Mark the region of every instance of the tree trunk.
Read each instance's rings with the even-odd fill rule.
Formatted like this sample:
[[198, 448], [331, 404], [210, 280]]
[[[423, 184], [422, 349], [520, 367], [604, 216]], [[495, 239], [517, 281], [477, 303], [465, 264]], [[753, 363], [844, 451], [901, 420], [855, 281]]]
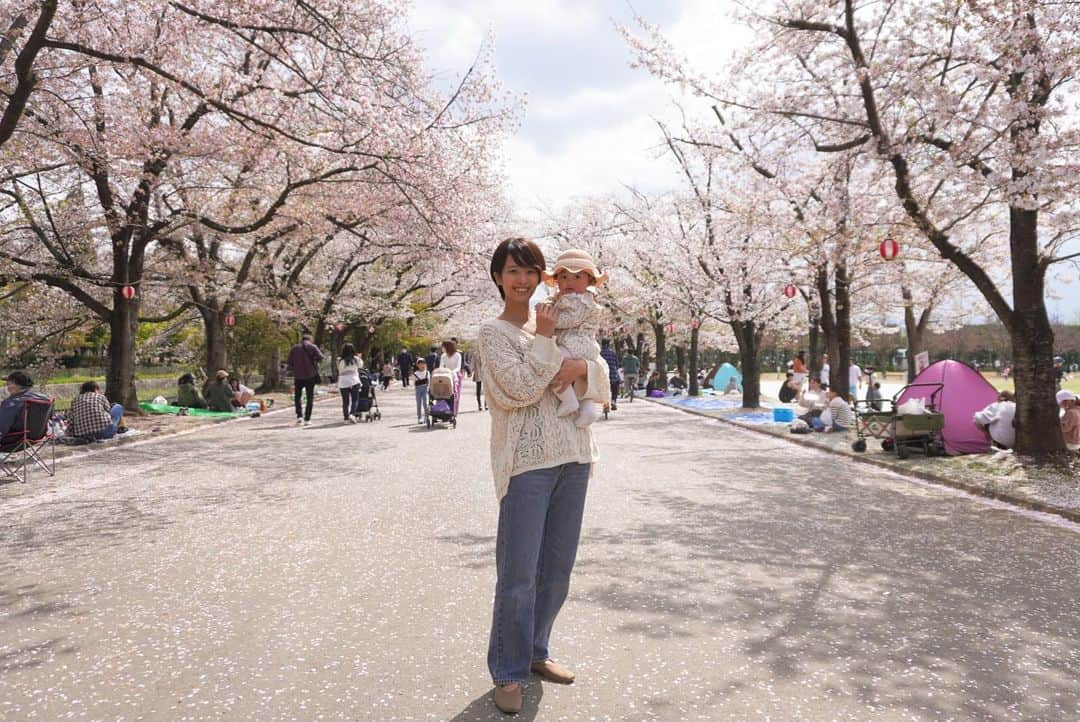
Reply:
[[1056, 383], [1053, 365], [1054, 336], [1045, 305], [1045, 267], [1039, 255], [1037, 239], [1037, 212], [1010, 207], [1010, 236], [1014, 301], [1011, 322], [1006, 324], [1009, 328], [1013, 352], [1016, 401], [1014, 425], [1016, 429], [1016, 451], [1021, 454], [1041, 456], [1065, 450], [1055, 396]]
[[730, 325], [738, 345], [743, 382], [743, 408], [760, 408], [760, 378], [761, 374], [759, 352], [761, 333], [753, 322], [731, 322]]
[[259, 393], [269, 393], [279, 390], [281, 385], [280, 368], [280, 349], [275, 345], [264, 367], [263, 382], [256, 390]]
[[118, 287], [113, 295], [113, 308], [109, 317], [110, 335], [108, 347], [108, 356], [105, 394], [111, 402], [120, 404], [127, 410], [141, 414], [134, 381], [135, 363], [135, 341], [139, 325], [138, 321], [139, 301], [138, 297], [130, 300], [124, 299]]
[[675, 346], [676, 362], [677, 371], [681, 377], [684, 375], [686, 368], [686, 348], [681, 344]]
[[666, 387], [667, 377], [666, 356], [667, 352], [666, 345], [666, 333], [664, 324], [654, 322], [651, 324], [654, 332], [655, 342], [655, 358], [656, 370], [659, 371]]
[[822, 360], [820, 322], [819, 315], [813, 305], [808, 303], [809, 306], [808, 317], [809, 324], [808, 329], [808, 369], [810, 374], [810, 378], [819, 378], [821, 369], [823, 365]]
[[[851, 361], [851, 317], [849, 280], [847, 274], [846, 263], [836, 263], [835, 272], [836, 328], [837, 363], [840, 365], [839, 376], [842, 385], [838, 387], [842, 394], [846, 394], [849, 387], [849, 369]], [[834, 371], [831, 380], [836, 378]], [[852, 403], [856, 400], [851, 398]]]
[[916, 376], [915, 365], [915, 356], [925, 350], [924, 335], [930, 316], [930, 309], [924, 309], [920, 319], [916, 319], [911, 291], [906, 287], [902, 287], [902, 295], [904, 302], [905, 328], [907, 339], [907, 359], [908, 363], [907, 374], [908, 383], [913, 382]]
[[689, 361], [689, 396], [700, 396], [700, 389], [698, 381], [699, 365], [699, 329], [692, 324], [690, 338]]
[[204, 331], [206, 346], [205, 370], [208, 378], [213, 378], [217, 370], [227, 368], [226, 327], [225, 322], [226, 312], [206, 304], [199, 309], [204, 325]]

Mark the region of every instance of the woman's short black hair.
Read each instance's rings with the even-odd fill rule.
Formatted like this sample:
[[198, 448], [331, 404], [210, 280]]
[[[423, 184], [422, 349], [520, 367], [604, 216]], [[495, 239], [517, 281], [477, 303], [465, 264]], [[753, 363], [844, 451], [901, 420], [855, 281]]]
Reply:
[[6, 376], [5, 381], [9, 382], [23, 388], [29, 388], [33, 386], [33, 380], [26, 372], [20, 371], [13, 371]]
[[93, 381], [87, 381], [82, 384], [80, 388], [80, 393], [86, 393], [97, 392], [100, 388], [97, 382]]
[[539, 247], [534, 241], [521, 237], [514, 237], [503, 240], [496, 248], [491, 259], [490, 272], [490, 278], [495, 282], [501, 298], [506, 298], [503, 290], [496, 280], [496, 275], [501, 274], [506, 264], [508, 258], [512, 258], [515, 263], [520, 266], [535, 269], [542, 276], [546, 266], [546, 262], [543, 254]]
[[178, 385], [190, 384], [194, 384], [194, 376], [190, 373], [184, 373], [178, 380]]

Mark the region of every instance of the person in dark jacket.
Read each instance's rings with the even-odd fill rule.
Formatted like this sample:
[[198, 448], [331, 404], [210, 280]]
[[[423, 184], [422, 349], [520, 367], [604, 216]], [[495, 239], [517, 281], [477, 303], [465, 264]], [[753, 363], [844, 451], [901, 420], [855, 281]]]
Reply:
[[[297, 424], [309, 425], [312, 412], [314, 397], [314, 390], [319, 380], [318, 363], [325, 357], [320, 349], [313, 343], [310, 334], [304, 334], [300, 343], [293, 346], [290, 351], [287, 361], [287, 368], [292, 370], [294, 377], [294, 401], [297, 420]], [[301, 397], [306, 392], [306, 404], [301, 411]]]
[[600, 355], [608, 365], [611, 394], [611, 410], [617, 410], [617, 401], [620, 384], [619, 370], [620, 366], [619, 361], [615, 353], [610, 344], [610, 340], [605, 338], [601, 340], [601, 348]]
[[231, 387], [228, 382], [228, 373], [225, 369], [217, 371], [215, 380], [208, 385], [206, 391], [206, 399], [208, 407], [211, 411], [226, 412], [230, 412], [234, 411], [233, 402], [235, 395]]
[[414, 357], [407, 349], [403, 348], [396, 358], [403, 387], [409, 387], [409, 378], [413, 369]]
[[197, 408], [202, 409], [206, 408], [207, 404], [200, 391], [195, 384], [194, 376], [190, 373], [186, 373], [178, 379], [177, 402], [177, 406], [189, 408]]
[[9, 395], [0, 405], [0, 437], [6, 434], [24, 431], [23, 420], [23, 409], [27, 399], [50, 401], [49, 397], [31, 390], [33, 379], [23, 371], [16, 371], [9, 374], [6, 378], [6, 389]]
[[439, 367], [440, 361], [440, 354], [437, 346], [431, 346], [428, 353], [425, 357], [425, 361], [429, 372], [430, 372]]

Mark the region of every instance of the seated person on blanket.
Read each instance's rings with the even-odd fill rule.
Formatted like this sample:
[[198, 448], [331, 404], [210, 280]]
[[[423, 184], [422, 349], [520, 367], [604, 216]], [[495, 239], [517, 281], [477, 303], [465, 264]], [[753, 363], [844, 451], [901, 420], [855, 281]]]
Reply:
[[834, 389], [829, 389], [827, 393], [829, 401], [827, 406], [820, 416], [812, 420], [811, 425], [816, 431], [833, 432], [843, 432], [848, 430], [854, 422], [853, 412], [845, 399]]
[[234, 406], [244, 408], [254, 397], [254, 391], [241, 383], [239, 378], [234, 374], [229, 374], [229, 385], [234, 395]]
[[[571, 249], [559, 254], [552, 272], [544, 274], [547, 282], [556, 284], [559, 289], [552, 302], [558, 314], [555, 328], [558, 346], [564, 358], [580, 359], [604, 363], [596, 338], [600, 325], [603, 309], [596, 300], [595, 286], [606, 279], [606, 275], [600, 273], [590, 255], [583, 250]], [[596, 398], [583, 398], [587, 385], [580, 381], [557, 395], [561, 402], [557, 411], [559, 417], [576, 414], [576, 425], [580, 428], [586, 427], [602, 416], [604, 404], [610, 402], [610, 387], [597, 389]]]
[[101, 392], [97, 382], [89, 381], [82, 384], [79, 395], [73, 400], [68, 416], [70, 420], [69, 435], [80, 438], [94, 440], [105, 440], [114, 437], [120, 429], [124, 410], [120, 404], [112, 404]]
[[231, 387], [228, 383], [228, 372], [223, 369], [217, 371], [215, 380], [208, 385], [206, 391], [206, 401], [209, 409], [213, 411], [226, 412], [230, 412], [234, 411], [233, 403], [234, 397], [234, 393]]
[[197, 408], [202, 409], [207, 407], [206, 402], [198, 388], [196, 387], [193, 375], [189, 373], [184, 373], [178, 381], [177, 406], [189, 408]]
[[797, 416], [808, 424], [812, 425], [812, 420], [820, 416], [828, 404], [827, 389], [827, 384], [822, 384], [819, 379], [811, 378], [808, 390], [799, 392], [797, 399], [797, 405], [807, 411]]

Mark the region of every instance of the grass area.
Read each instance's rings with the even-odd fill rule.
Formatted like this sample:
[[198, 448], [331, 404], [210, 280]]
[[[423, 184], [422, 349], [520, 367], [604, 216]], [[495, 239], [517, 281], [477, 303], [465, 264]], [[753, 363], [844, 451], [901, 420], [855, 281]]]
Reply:
[[[994, 386], [1000, 390], [1005, 390], [1014, 391], [1014, 383], [1012, 379], [1005, 379], [995, 374], [988, 376], [984, 373], [984, 377]], [[1071, 379], [1067, 378], [1063, 383], [1062, 388], [1073, 392], [1080, 395], [1080, 374], [1076, 374]]]
[[[43, 384], [56, 384], [83, 383], [89, 381], [97, 381], [101, 383], [105, 383], [105, 375], [88, 375], [84, 374], [66, 375], [61, 374], [49, 377]], [[138, 372], [134, 375], [136, 380], [148, 380], [178, 378], [179, 374], [174, 371], [157, 371], [153, 372]]]

